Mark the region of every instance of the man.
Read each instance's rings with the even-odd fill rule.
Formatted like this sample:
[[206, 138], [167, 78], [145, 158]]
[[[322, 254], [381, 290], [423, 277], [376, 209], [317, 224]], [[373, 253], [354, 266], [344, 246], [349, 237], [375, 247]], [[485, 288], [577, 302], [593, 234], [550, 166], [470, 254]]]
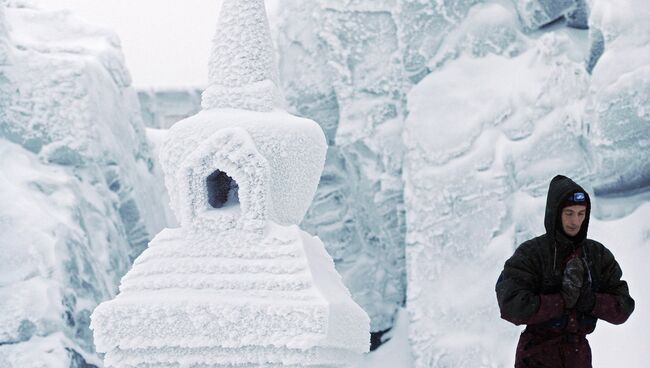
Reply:
[[634, 310], [634, 301], [629, 294], [627, 283], [621, 279], [622, 272], [612, 253], [602, 244], [587, 238], [587, 234], [591, 205], [589, 195], [577, 184], [565, 176], [559, 175], [552, 179], [548, 191], [544, 223], [546, 230], [545, 234], [525, 242], [518, 247], [514, 254], [506, 263], [496, 285], [497, 298], [502, 318], [517, 325], [527, 324], [526, 329], [521, 334], [516, 353], [515, 368], [580, 368], [591, 367], [591, 351], [585, 336], [594, 331], [598, 318], [617, 325], [625, 322]]

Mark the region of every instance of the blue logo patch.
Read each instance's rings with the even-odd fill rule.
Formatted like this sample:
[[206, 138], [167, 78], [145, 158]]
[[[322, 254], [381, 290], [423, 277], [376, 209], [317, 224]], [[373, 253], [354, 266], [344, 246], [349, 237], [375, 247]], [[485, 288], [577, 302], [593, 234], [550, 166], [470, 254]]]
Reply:
[[585, 193], [581, 192], [578, 192], [573, 194], [573, 198], [571, 200], [574, 202], [584, 202], [585, 200]]

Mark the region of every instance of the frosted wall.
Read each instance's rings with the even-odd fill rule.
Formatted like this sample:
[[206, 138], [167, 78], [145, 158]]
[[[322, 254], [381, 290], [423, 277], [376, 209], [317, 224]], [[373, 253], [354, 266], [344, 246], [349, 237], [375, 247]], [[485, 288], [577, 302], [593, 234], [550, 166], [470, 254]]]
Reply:
[[[375, 331], [391, 326], [392, 313], [406, 287], [393, 270], [406, 270], [408, 277], [407, 308], [411, 316], [411, 343], [418, 367], [512, 366], [517, 329], [500, 320], [492, 289], [499, 271], [518, 243], [543, 231], [542, 220], [545, 191], [551, 178], [559, 172], [570, 176], [596, 193], [595, 221], [639, 215], [639, 207], [648, 200], [648, 110], [648, 49], [647, 7], [634, 0], [613, 8], [604, 1], [448, 1], [349, 1], [321, 0], [308, 7], [291, 1], [282, 9], [278, 38], [281, 74], [289, 102], [297, 112], [321, 122], [330, 139], [330, 152], [318, 194], [307, 221], [320, 236], [339, 240], [341, 246], [331, 249], [350, 285], [351, 291], [373, 318]], [[642, 249], [638, 241], [622, 249]], [[402, 266], [401, 248], [405, 246], [406, 266]], [[606, 222], [594, 227], [598, 231], [609, 228]], [[638, 239], [644, 239], [644, 227], [638, 228]]]
[[135, 257], [143, 250], [152, 235], [165, 225], [166, 220], [160, 199], [164, 192], [163, 183], [155, 181], [153, 162], [145, 137], [136, 94], [130, 86], [130, 77], [124, 66], [118, 40], [114, 34], [89, 26], [66, 12], [45, 12], [12, 2], [0, 2], [0, 189], [0, 311], [0, 367], [60, 366], [87, 367], [98, 363], [88, 325], [90, 313], [99, 302], [115, 294], [119, 280]]

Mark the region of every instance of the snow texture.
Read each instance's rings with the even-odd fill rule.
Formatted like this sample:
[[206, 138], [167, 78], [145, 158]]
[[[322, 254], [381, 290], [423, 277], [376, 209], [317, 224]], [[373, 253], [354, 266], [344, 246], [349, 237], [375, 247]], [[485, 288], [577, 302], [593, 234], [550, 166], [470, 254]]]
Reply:
[[[611, 88], [604, 80], [616, 81], [624, 75], [621, 69], [641, 75], [647, 68], [648, 60], [622, 66], [620, 60], [606, 70], [601, 68], [610, 47], [606, 41], [605, 53], [595, 65], [592, 78], [585, 70], [583, 60], [587, 59], [586, 31], [557, 27], [545, 28], [542, 33], [530, 37], [518, 30], [515, 11], [502, 3], [476, 5], [456, 31], [465, 35], [447, 39], [439, 50], [458, 50], [447, 57], [440, 55], [431, 60], [432, 72], [408, 93], [408, 117], [405, 124], [404, 140], [407, 147], [404, 170], [407, 229], [408, 309], [411, 315], [411, 339], [416, 367], [443, 367], [512, 366], [518, 333], [512, 326], [500, 321], [494, 294], [494, 283], [505, 261], [522, 241], [543, 233], [544, 202], [549, 180], [559, 172], [570, 176], [596, 194], [592, 234], [603, 228], [614, 233], [620, 231], [598, 221], [633, 214], [648, 197], [636, 197], [613, 204], [602, 197], [608, 177], [615, 193], [648, 192], [642, 179], [647, 170], [647, 142], [648, 125], [638, 113], [649, 85], [637, 76], [634, 84]], [[516, 53], [497, 54], [488, 49], [478, 54], [457, 41], [472, 37], [466, 33], [486, 26], [486, 19], [516, 35], [505, 40]], [[609, 118], [607, 111], [619, 111], [616, 119], [594, 118], [592, 103], [607, 90], [629, 96], [615, 100], [610, 95], [602, 100], [601, 113]], [[627, 27], [634, 32], [647, 23], [626, 15]], [[642, 41], [618, 56], [646, 49], [647, 41]], [[606, 243], [616, 255], [627, 248], [618, 242]], [[595, 129], [615, 122], [627, 127], [620, 129]], [[592, 6], [591, 24], [600, 11], [597, 3]], [[626, 326], [615, 333], [629, 337], [632, 330]], [[594, 366], [602, 366], [599, 354], [594, 349]], [[639, 249], [648, 240], [637, 241], [631, 248]], [[638, 98], [630, 98], [627, 88], [633, 88]], [[630, 221], [638, 222], [643, 215], [637, 212]], [[631, 285], [643, 282], [638, 278], [629, 280]], [[608, 139], [601, 138], [603, 130], [610, 133]], [[624, 271], [634, 265], [622, 263]], [[625, 157], [619, 162], [613, 152]], [[608, 172], [617, 172], [616, 181]], [[647, 230], [640, 226], [639, 235]], [[626, 134], [633, 130], [634, 138]]]
[[182, 229], [166, 229], [157, 236], [134, 264], [133, 268], [122, 280], [118, 297], [113, 301], [100, 305], [91, 317], [98, 351], [107, 351], [105, 362], [107, 367], [139, 367], [148, 362], [154, 366], [170, 366], [174, 364], [226, 366], [232, 364], [286, 366], [347, 366], [368, 349], [368, 317], [350, 298], [320, 240], [310, 236], [295, 226], [286, 227], [268, 223], [267, 234], [230, 230], [199, 240], [188, 240]]
[[580, 0], [513, 0], [520, 18], [526, 30], [536, 30], [552, 22], [570, 14], [570, 24], [578, 26], [582, 25], [586, 17], [584, 6], [584, 1]]
[[1, 1], [0, 9], [0, 265], [0, 367], [92, 367], [99, 364], [88, 325], [90, 313], [98, 303], [114, 295], [120, 278], [153, 235], [166, 224], [156, 195], [165, 191], [162, 184], [156, 182], [135, 92], [129, 85], [130, 78], [124, 66], [118, 40], [112, 32], [87, 25], [67, 12], [47, 12], [33, 8], [25, 1]]
[[576, 5], [575, 10], [565, 15], [566, 21], [567, 26], [579, 29], [589, 29], [589, 7], [586, 0], [576, 0]]
[[277, 69], [264, 1], [260, 0], [241, 1], [237, 0], [224, 0], [219, 18], [219, 25], [213, 39], [213, 45], [209, 65], [209, 85], [203, 94], [202, 107], [206, 109], [215, 108], [236, 108], [257, 111], [270, 111], [275, 107], [282, 107], [283, 103], [278, 84]]
[[[350, 297], [321, 241], [297, 228], [314, 196], [323, 166], [327, 147], [323, 132], [315, 121], [293, 116], [282, 110], [262, 111], [259, 102], [268, 91], [247, 89], [248, 95], [238, 96], [235, 105], [205, 105], [205, 95], [214, 95], [214, 83], [204, 93], [204, 111], [175, 124], [167, 133], [159, 153], [172, 206], [181, 228], [162, 230], [122, 280], [118, 297], [95, 308], [91, 318], [97, 350], [105, 353], [105, 367], [223, 367], [246, 366], [273, 367], [353, 367], [369, 347], [369, 317]], [[257, 57], [244, 71], [227, 67], [214, 80], [239, 82], [255, 70], [268, 70], [272, 54], [268, 29], [257, 29], [256, 37], [270, 43], [250, 43], [244, 25], [267, 23], [262, 1], [225, 1], [218, 32], [243, 38], [229, 41], [251, 50], [237, 50]], [[223, 45], [217, 42], [210, 62], [214, 66], [222, 62]]]
[[[608, 221], [619, 220], [636, 228], [630, 235], [630, 243], [615, 242], [613, 236], [603, 238], [618, 257], [631, 285], [644, 285], [644, 271], [628, 259], [634, 253], [647, 260], [647, 225], [644, 203], [648, 201], [647, 167], [648, 161], [647, 82], [647, 6], [640, 1], [628, 1], [614, 6], [606, 1], [576, 2], [507, 2], [347, 1], [326, 0], [314, 2], [287, 2], [282, 11], [279, 33], [281, 75], [290, 105], [298, 114], [314, 118], [323, 125], [330, 147], [323, 178], [303, 226], [310, 226], [325, 242], [354, 297], [373, 318], [373, 332], [391, 327], [401, 291], [389, 292], [395, 270], [408, 270], [407, 309], [411, 317], [410, 335], [415, 367], [512, 367], [518, 330], [500, 319], [494, 295], [494, 283], [505, 261], [519, 243], [543, 232], [544, 199], [550, 178], [559, 172], [571, 176], [594, 194], [593, 237], [620, 231]], [[648, 344], [647, 337], [632, 322], [609, 332]], [[402, 238], [386, 235], [401, 228], [395, 222], [401, 212], [407, 218]], [[614, 359], [594, 350], [596, 367]], [[395, 257], [406, 242], [406, 267]], [[592, 341], [602, 348], [608, 342], [597, 331]], [[380, 102], [395, 102], [396, 109], [376, 109]], [[385, 192], [404, 198], [404, 202], [386, 200]], [[383, 165], [396, 158], [395, 174]], [[390, 193], [381, 183], [392, 176]], [[580, 11], [589, 14], [588, 21], [577, 19]], [[632, 293], [645, 300], [645, 294], [638, 288]], [[644, 366], [631, 357], [629, 366]], [[393, 145], [388, 136], [402, 136]], [[633, 347], [626, 355], [638, 356]], [[553, 22], [565, 16], [566, 22]]]
[[317, 234], [325, 243], [354, 298], [371, 316], [373, 332], [389, 329], [398, 309], [403, 304], [405, 296], [404, 225], [401, 173], [402, 147], [400, 135], [405, 105], [403, 86], [407, 84], [399, 56], [399, 31], [393, 15], [394, 1], [378, 1], [331, 2], [325, 1], [284, 1], [280, 16], [283, 20], [279, 29], [280, 70], [287, 99], [295, 113], [318, 121], [326, 134], [329, 147], [326, 164], [315, 199], [302, 224], [307, 231]]
[[[574, 48], [566, 29], [528, 41], [519, 31], [513, 10], [498, 4], [476, 5], [466, 20], [470, 25], [470, 32], [481, 26], [475, 22], [483, 17], [501, 28], [509, 28], [517, 36], [504, 40], [520, 51], [513, 55], [501, 55], [488, 51], [483, 56], [457, 45], [443, 45], [441, 49], [455, 48], [460, 52], [442, 64], [410, 91], [404, 138], [407, 149], [405, 168], [407, 219], [407, 255], [409, 282], [407, 306], [412, 318], [410, 335], [417, 367], [475, 367], [485, 365], [505, 366], [514, 352], [510, 345], [513, 338], [498, 321], [499, 315], [493, 293], [493, 285], [503, 263], [516, 244], [538, 233], [543, 223], [539, 215], [544, 213], [542, 200], [532, 202], [529, 198], [543, 198], [549, 179], [559, 172], [566, 173], [579, 182], [585, 182], [588, 177], [587, 155], [581, 143], [580, 113], [587, 90], [588, 75], [580, 59], [572, 60], [562, 51]], [[446, 93], [432, 100], [430, 96], [438, 89]]]
[[596, 193], [605, 196], [619, 196], [633, 194], [650, 186], [650, 100], [650, 9], [646, 2], [630, 0], [615, 6], [605, 1], [594, 1], [590, 21], [595, 30], [592, 39], [592, 46], [602, 42], [602, 54], [593, 68], [585, 121], [590, 131], [589, 140], [593, 142], [595, 157], [599, 170], [594, 186]]
[[146, 126], [150, 128], [161, 129], [168, 129], [175, 123], [183, 119], [198, 113], [201, 109], [201, 90], [190, 88], [185, 89], [179, 88], [169, 89], [157, 88], [155, 89], [146, 89], [138, 90], [138, 97], [140, 104], [142, 117]]
[[[280, 110], [266, 113], [231, 109], [210, 109], [177, 123], [170, 129], [161, 152], [161, 159], [172, 208], [176, 212], [183, 227], [197, 234], [204, 234], [236, 228], [262, 231], [267, 220], [286, 225], [300, 223], [313, 197], [323, 165], [326, 146], [322, 131], [316, 122], [293, 116]], [[216, 211], [208, 202], [205, 178], [218, 170], [222, 171], [235, 180], [238, 186], [238, 204], [228, 207], [228, 211]]]
[[400, 309], [393, 327], [390, 331], [382, 336], [387, 340], [380, 348], [365, 356], [363, 361], [358, 368], [408, 368], [413, 367], [413, 359], [408, 335], [409, 333], [409, 316], [406, 309]]

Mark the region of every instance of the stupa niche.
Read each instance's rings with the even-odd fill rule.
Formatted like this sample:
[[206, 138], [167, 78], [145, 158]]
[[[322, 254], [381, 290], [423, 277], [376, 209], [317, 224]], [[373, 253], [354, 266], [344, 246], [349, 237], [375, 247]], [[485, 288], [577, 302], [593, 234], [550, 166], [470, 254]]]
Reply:
[[352, 367], [369, 346], [369, 318], [351, 298], [321, 241], [301, 230], [298, 226], [312, 200], [323, 168], [327, 146], [321, 128], [313, 121], [293, 116], [281, 109], [268, 25], [263, 0], [225, 0], [210, 60], [210, 85], [204, 93], [203, 111], [174, 125], [170, 130], [161, 151], [161, 160], [172, 207], [181, 224], [179, 228], [165, 229], [154, 238], [122, 280], [118, 297], [98, 306], [91, 317], [97, 351], [105, 353], [105, 367]]

